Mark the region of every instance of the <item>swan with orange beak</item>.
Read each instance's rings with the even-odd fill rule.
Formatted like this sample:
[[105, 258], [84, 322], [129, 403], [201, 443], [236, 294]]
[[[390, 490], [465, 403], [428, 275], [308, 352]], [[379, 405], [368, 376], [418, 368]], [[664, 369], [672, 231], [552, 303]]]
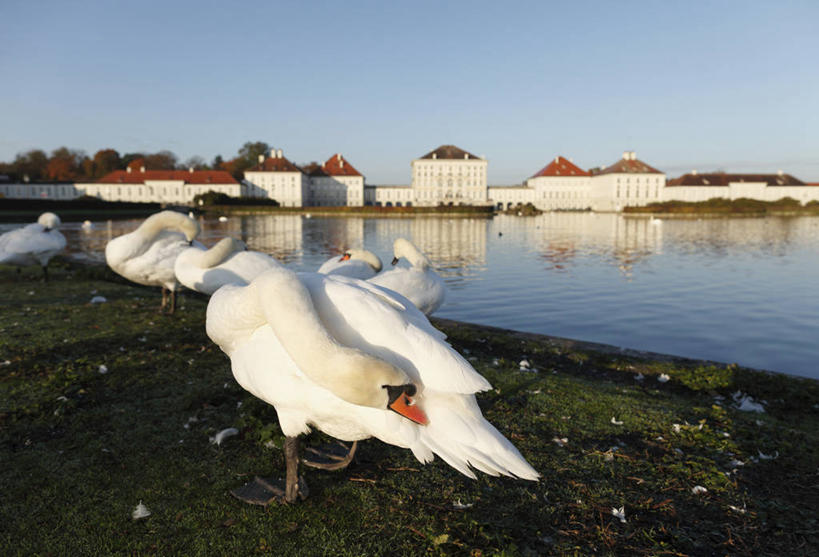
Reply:
[[[290, 502], [305, 496], [306, 484], [298, 478], [298, 436], [316, 428], [341, 441], [355, 442], [370, 437], [410, 450], [422, 464], [431, 461], [435, 454], [465, 475], [474, 478], [473, 468], [492, 475], [502, 474], [535, 481], [539, 476], [512, 444], [482, 416], [474, 394], [492, 387], [445, 341], [445, 337], [404, 296], [364, 281], [315, 273], [295, 273], [283, 267], [268, 270], [246, 286], [224, 286], [213, 295], [207, 308], [207, 334], [229, 356], [234, 377], [244, 389], [275, 407], [285, 440], [286, 479], [283, 489], [260, 477], [232, 493], [249, 503], [266, 504], [274, 500]], [[340, 457], [337, 468], [350, 462], [352, 454]]]

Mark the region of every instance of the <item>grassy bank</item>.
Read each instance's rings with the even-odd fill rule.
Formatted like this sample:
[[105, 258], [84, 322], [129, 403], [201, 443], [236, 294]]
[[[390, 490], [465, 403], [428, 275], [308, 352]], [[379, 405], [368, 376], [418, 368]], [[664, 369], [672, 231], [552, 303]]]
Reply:
[[654, 214], [683, 215], [695, 215], [734, 216], [738, 215], [759, 216], [772, 216], [819, 215], [819, 202], [811, 201], [803, 205], [797, 200], [790, 198], [785, 198], [770, 202], [744, 198], [732, 200], [721, 198], [713, 198], [706, 201], [698, 202], [671, 201], [654, 203], [639, 207], [627, 207], [623, 208], [624, 213], [640, 214], [649, 213]]
[[[451, 340], [496, 387], [478, 398], [484, 413], [543, 475], [539, 484], [480, 475], [477, 481], [466, 479], [438, 459], [423, 467], [406, 451], [371, 440], [363, 443], [353, 464], [343, 472], [304, 471], [312, 496], [294, 506], [247, 507], [227, 492], [256, 474], [283, 474], [280, 433], [274, 410], [245, 393], [232, 379], [227, 358], [204, 335], [205, 299], [187, 295], [175, 317], [158, 316], [159, 292], [126, 284], [102, 269], [70, 268], [64, 264], [52, 270], [52, 282], [42, 284], [36, 269], [26, 270], [18, 281], [12, 269], [0, 267], [0, 481], [0, 548], [3, 554], [136, 554], [417, 555], [421, 554], [502, 555], [577, 554], [668, 555], [694, 554], [805, 555], [818, 553], [819, 387], [816, 382], [737, 368], [640, 355], [538, 336], [440, 321]], [[766, 403], [764, 413], [738, 412], [730, 395], [738, 390]], [[217, 432], [232, 425], [241, 431], [218, 446], [208, 441]], [[130, 514], [140, 500], [152, 511], [149, 517], [134, 521]], [[517, 362], [526, 357], [536, 371], [521, 371]], [[625, 523], [611, 514], [612, 507], [624, 507]], [[90, 304], [93, 295], [106, 297], [106, 303]], [[304, 441], [316, 444], [322, 436], [313, 434]], [[708, 490], [695, 495], [695, 485]]]

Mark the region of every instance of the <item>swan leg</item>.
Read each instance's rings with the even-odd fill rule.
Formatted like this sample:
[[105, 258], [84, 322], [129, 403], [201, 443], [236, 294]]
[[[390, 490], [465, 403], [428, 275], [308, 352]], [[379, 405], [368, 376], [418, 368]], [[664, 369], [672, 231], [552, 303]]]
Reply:
[[[48, 282], [48, 279], [47, 266], [42, 266], [43, 274], [43, 280], [44, 282]], [[19, 272], [19, 267], [18, 270]]]
[[298, 477], [298, 459], [299, 442], [297, 437], [286, 437], [284, 446], [286, 473], [283, 489], [281, 480], [275, 480], [271, 478], [261, 478], [257, 476], [254, 480], [238, 488], [231, 490], [233, 496], [247, 503], [256, 505], [267, 506], [275, 501], [281, 503], [293, 503], [298, 499], [305, 500], [309, 493], [305, 480]]
[[170, 293], [170, 309], [168, 313], [170, 314], [174, 314], [176, 305], [176, 299], [175, 290], [171, 290]]
[[332, 471], [346, 468], [352, 461], [357, 449], [357, 440], [349, 448], [339, 441], [335, 444], [322, 447], [318, 449], [308, 448], [305, 451], [306, 455], [302, 458], [302, 462], [306, 465], [315, 468]]
[[162, 299], [161, 304], [159, 310], [160, 313], [164, 313], [165, 307], [167, 303], [167, 289], [163, 286], [161, 290], [162, 292]]

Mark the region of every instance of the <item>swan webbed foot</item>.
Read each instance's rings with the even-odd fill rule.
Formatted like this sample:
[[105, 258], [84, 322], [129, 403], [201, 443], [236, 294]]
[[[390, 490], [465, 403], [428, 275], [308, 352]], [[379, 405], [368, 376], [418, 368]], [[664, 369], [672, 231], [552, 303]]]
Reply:
[[335, 443], [324, 445], [318, 448], [309, 447], [305, 449], [304, 455], [301, 459], [302, 463], [311, 467], [331, 471], [343, 469], [347, 467], [352, 461], [357, 449], [357, 440], [349, 447], [337, 440]]
[[[309, 494], [309, 490], [303, 478], [299, 477], [296, 483], [288, 489], [287, 482], [279, 479], [269, 478], [261, 478], [257, 476], [254, 480], [230, 491], [233, 496], [246, 503], [257, 505], [266, 506], [275, 502], [282, 504], [293, 503], [296, 499], [305, 500]], [[287, 497], [289, 490], [291, 498]]]

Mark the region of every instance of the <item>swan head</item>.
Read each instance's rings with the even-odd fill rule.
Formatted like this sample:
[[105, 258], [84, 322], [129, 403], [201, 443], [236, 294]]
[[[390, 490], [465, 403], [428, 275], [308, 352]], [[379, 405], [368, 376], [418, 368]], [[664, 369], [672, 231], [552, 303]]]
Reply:
[[423, 410], [416, 404], [415, 399], [417, 388], [410, 380], [406, 373], [386, 361], [359, 352], [348, 361], [347, 365], [355, 369], [355, 374], [346, 375], [347, 379], [343, 386], [338, 386], [333, 392], [352, 403], [375, 408], [391, 410], [416, 423], [426, 425], [429, 421]]
[[376, 272], [380, 272], [382, 268], [382, 263], [376, 254], [364, 249], [351, 248], [346, 250], [339, 261], [356, 260], [360, 260], [365, 262], [371, 266]]
[[401, 258], [407, 259], [413, 267], [417, 267], [425, 269], [431, 266], [431, 261], [411, 242], [403, 238], [398, 238], [394, 241], [393, 248], [394, 257], [391, 264], [396, 265]]
[[59, 228], [61, 221], [59, 217], [55, 214], [51, 212], [47, 212], [39, 215], [37, 222], [44, 227], [46, 231]]

